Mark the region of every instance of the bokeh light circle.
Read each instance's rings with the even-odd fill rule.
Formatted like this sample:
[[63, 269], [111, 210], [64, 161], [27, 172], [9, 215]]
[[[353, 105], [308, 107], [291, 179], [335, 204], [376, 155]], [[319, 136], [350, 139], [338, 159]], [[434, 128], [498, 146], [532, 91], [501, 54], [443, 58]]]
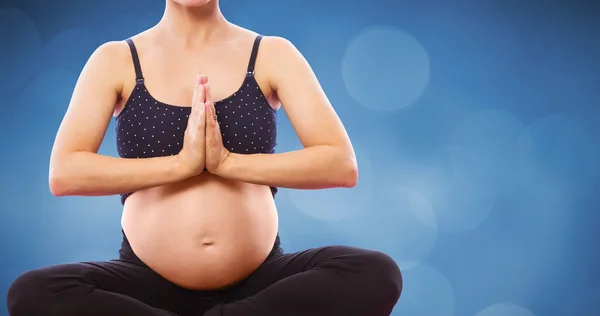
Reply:
[[415, 268], [403, 273], [403, 290], [402, 295], [394, 310], [393, 315], [424, 315], [447, 316], [453, 316], [455, 309], [455, 292], [450, 282], [444, 275], [434, 268], [428, 265], [422, 264]]
[[508, 303], [498, 303], [500, 304], [495, 304], [475, 314], [475, 316], [536, 316], [532, 312], [525, 308], [514, 304]]
[[[437, 236], [435, 217], [431, 206], [424, 196], [418, 191], [412, 188], [389, 184], [385, 187], [378, 186], [378, 193], [372, 200], [367, 212], [363, 212], [356, 218], [340, 221], [333, 224], [335, 230], [341, 232], [353, 246], [381, 251], [393, 257], [399, 265], [402, 271], [413, 269], [424, 261], [433, 249]], [[429, 225], [423, 224], [424, 219]]]
[[424, 224], [441, 232], [454, 233], [469, 231], [480, 225], [490, 214], [495, 204], [497, 196], [495, 192], [484, 186], [456, 177], [451, 168], [449, 149], [442, 147], [428, 155], [423, 157], [421, 161], [407, 167], [401, 171], [402, 182], [413, 189], [418, 191], [431, 206], [433, 211], [433, 217], [422, 213], [417, 213], [417, 218]]
[[420, 98], [428, 84], [430, 76], [430, 61], [427, 53], [421, 44], [411, 35], [402, 29], [390, 27], [372, 27], [366, 29], [357, 35], [348, 46], [342, 61], [342, 74], [347, 90], [352, 97], [361, 104], [371, 109], [383, 111], [395, 110], [411, 106]]

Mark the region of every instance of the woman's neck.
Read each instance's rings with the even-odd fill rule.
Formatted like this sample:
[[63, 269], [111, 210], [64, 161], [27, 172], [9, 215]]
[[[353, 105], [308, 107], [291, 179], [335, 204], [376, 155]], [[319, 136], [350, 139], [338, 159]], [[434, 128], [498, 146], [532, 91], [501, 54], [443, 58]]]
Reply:
[[217, 0], [210, 1], [203, 5], [196, 7], [189, 7], [183, 6], [172, 0], [167, 0], [165, 10], [162, 18], [156, 27], [164, 37], [170, 41], [174, 41], [186, 47], [193, 48], [206, 43], [216, 36], [221, 36], [224, 31], [228, 28], [229, 23], [222, 14]]

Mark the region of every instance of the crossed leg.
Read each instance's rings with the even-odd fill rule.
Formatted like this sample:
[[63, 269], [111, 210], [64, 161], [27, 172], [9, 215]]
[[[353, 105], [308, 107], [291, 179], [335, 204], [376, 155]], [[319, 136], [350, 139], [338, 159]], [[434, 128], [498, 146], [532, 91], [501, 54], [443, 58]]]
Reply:
[[161, 277], [146, 266], [137, 262], [114, 260], [113, 261], [63, 264], [51, 266], [26, 272], [16, 279], [9, 289], [7, 296], [7, 305], [10, 316], [77, 316], [81, 315], [94, 316], [174, 316], [188, 314], [190, 301], [194, 302], [194, 310], [202, 313], [221, 299], [206, 292], [200, 295], [176, 286]]
[[396, 263], [388, 256], [380, 252], [341, 246], [331, 246], [312, 249], [297, 253], [274, 256], [268, 260], [248, 278], [236, 286], [227, 302], [219, 304], [208, 311], [204, 316], [278, 316], [315, 315], [334, 316], [340, 315], [349, 316], [388, 316], [399, 299], [402, 288], [402, 276]]

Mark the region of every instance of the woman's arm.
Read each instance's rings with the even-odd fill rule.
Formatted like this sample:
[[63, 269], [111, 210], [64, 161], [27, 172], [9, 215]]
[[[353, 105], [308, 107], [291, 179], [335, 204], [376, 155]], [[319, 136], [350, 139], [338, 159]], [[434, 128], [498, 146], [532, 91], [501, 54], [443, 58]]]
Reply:
[[223, 177], [258, 184], [281, 187], [303, 189], [318, 189], [336, 187], [352, 187], [356, 185], [358, 177], [357, 163], [351, 143], [343, 125], [327, 98], [309, 64], [292, 43], [280, 37], [266, 37], [261, 45], [262, 60], [266, 61], [260, 69], [267, 73], [271, 84], [304, 148], [297, 151], [275, 154], [257, 154], [249, 155], [230, 153], [218, 169], [217, 174]]
[[123, 69], [133, 71], [127, 46], [119, 42], [111, 42], [102, 45], [94, 52], [86, 64], [78, 80], [67, 111], [58, 131], [52, 151], [50, 162], [49, 183], [51, 192], [56, 196], [75, 195], [111, 195], [129, 192], [182, 180], [190, 176], [190, 172], [176, 156], [141, 159], [127, 159], [104, 156], [97, 153], [106, 132], [121, 90]]

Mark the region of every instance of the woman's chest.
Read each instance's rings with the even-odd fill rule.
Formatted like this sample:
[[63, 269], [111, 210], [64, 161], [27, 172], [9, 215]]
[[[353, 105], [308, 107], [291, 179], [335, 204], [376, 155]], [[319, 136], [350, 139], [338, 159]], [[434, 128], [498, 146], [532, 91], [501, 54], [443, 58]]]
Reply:
[[[117, 137], [117, 148], [120, 156], [130, 158], [140, 158], [173, 155], [178, 153], [182, 148], [190, 111], [190, 107], [182, 107], [165, 104], [154, 99], [143, 90], [135, 89], [140, 92], [134, 92], [122, 113], [117, 117], [115, 129]], [[261, 153], [272, 153], [276, 144], [276, 135], [277, 121], [276, 112], [269, 104], [263, 95], [249, 84], [230, 96], [216, 103], [215, 107], [224, 146], [232, 152], [244, 154]]]

